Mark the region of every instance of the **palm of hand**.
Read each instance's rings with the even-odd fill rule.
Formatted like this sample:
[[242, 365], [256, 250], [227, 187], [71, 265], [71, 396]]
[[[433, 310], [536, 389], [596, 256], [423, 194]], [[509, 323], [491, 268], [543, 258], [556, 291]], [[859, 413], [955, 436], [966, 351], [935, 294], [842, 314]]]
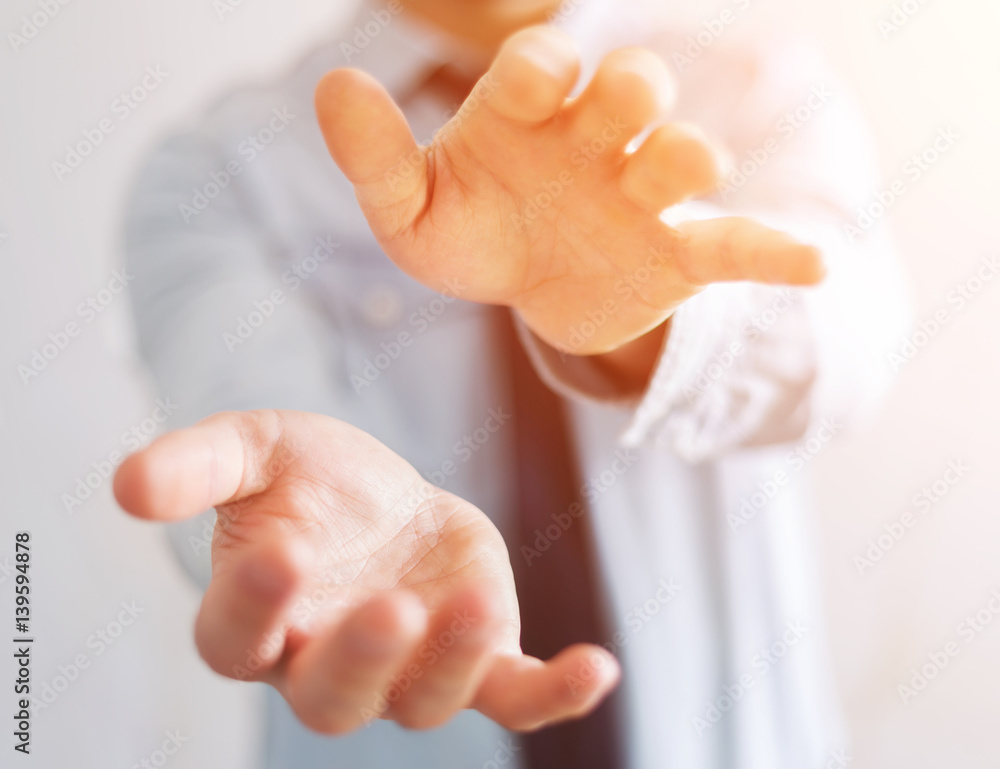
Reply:
[[213, 573], [220, 574], [235, 567], [246, 554], [276, 539], [295, 538], [310, 551], [309, 592], [323, 596], [322, 602], [307, 601], [306, 624], [323, 626], [382, 591], [404, 589], [415, 592], [430, 609], [441, 606], [458, 585], [492, 584], [500, 588], [509, 629], [503, 638], [506, 651], [518, 650], [519, 620], [513, 577], [503, 538], [485, 514], [469, 503], [424, 481], [411, 466], [364, 433], [334, 421], [313, 418], [311, 431], [302, 445], [279, 446], [269, 467], [266, 490], [247, 498], [218, 508], [217, 529], [212, 545]]
[[[593, 708], [617, 681], [618, 668], [604, 650], [583, 644], [571, 646], [546, 663], [520, 653], [517, 601], [509, 560], [502, 538], [487, 517], [474, 506], [425, 482], [411, 466], [368, 435], [331, 417], [293, 412], [220, 413], [191, 428], [166, 435], [122, 463], [115, 480], [115, 495], [126, 510], [142, 518], [177, 521], [216, 505], [219, 514], [212, 546], [212, 577], [194, 629], [200, 653], [214, 670], [229, 677], [267, 681], [282, 693], [304, 723], [321, 732], [344, 733], [380, 716], [418, 729], [440, 725], [461, 708], [473, 707], [511, 729], [529, 729], [582, 714]], [[596, 660], [600, 669], [584, 686], [567, 684]]]
[[[390, 257], [409, 274], [435, 289], [457, 291], [463, 299], [515, 307], [531, 328], [550, 344], [585, 355], [613, 350], [663, 322], [679, 304], [715, 280], [813, 283], [822, 276], [818, 253], [750, 219], [725, 218], [670, 227], [659, 218], [663, 209], [716, 186], [719, 170], [711, 148], [696, 130], [676, 123], [655, 127], [632, 154], [627, 147], [669, 109], [673, 88], [663, 63], [649, 52], [631, 48], [608, 55], [581, 96], [566, 99], [578, 76], [579, 64], [570, 43], [550, 29], [533, 28], [512, 37], [459, 112], [428, 147], [418, 149], [401, 114], [381, 87], [358, 71], [338, 70], [328, 74], [317, 90], [318, 115], [332, 154], [354, 186], [371, 228]], [[601, 326], [581, 343], [570, 343], [575, 328], [598, 315]]]

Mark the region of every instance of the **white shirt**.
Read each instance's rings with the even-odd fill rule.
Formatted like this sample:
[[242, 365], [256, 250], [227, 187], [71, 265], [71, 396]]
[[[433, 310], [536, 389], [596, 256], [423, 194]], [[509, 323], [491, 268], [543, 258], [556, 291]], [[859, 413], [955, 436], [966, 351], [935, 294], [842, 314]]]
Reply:
[[[875, 232], [852, 243], [842, 227], [874, 191], [872, 153], [847, 93], [809, 56], [728, 47], [722, 38], [687, 60], [688, 32], [658, 25], [609, 1], [574, 2], [557, 22], [580, 40], [586, 79], [605, 52], [626, 45], [644, 45], [660, 52], [676, 71], [681, 92], [675, 117], [696, 123], [731, 151], [740, 173], [712, 200], [669, 212], [668, 217], [752, 214], [821, 247], [831, 274], [819, 290], [793, 291], [740, 283], [713, 286], [678, 309], [648, 390], [638, 399], [615, 392], [579, 359], [564, 365], [556, 352], [523, 334], [541, 375], [572, 402], [572, 426], [612, 619], [618, 628], [608, 643], [623, 662], [630, 769], [798, 769], [835, 766], [845, 742], [827, 659], [805, 481], [811, 459], [843, 430], [848, 418], [872, 406], [889, 382], [884, 356], [905, 329], [906, 314], [892, 252]], [[381, 24], [368, 8], [337, 40], [310, 55], [290, 76], [268, 87], [241, 91], [222, 102], [196, 130], [170, 140], [152, 156], [135, 184], [128, 214], [127, 246], [140, 342], [162, 392], [179, 403], [176, 427], [222, 409], [281, 407], [333, 414], [375, 435], [433, 481], [477, 504], [505, 530], [508, 435], [501, 429], [480, 445], [473, 436], [505, 398], [488, 345], [489, 320], [483, 308], [437, 295], [401, 273], [378, 248], [346, 182], [326, 152], [312, 108], [312, 92], [324, 71], [349, 64], [372, 72], [402, 105], [417, 138], [425, 142], [456, 108], [416, 89], [436, 66], [465, 56], [454, 42], [397, 14]], [[439, 731], [416, 734], [384, 722], [335, 741], [306, 732], [273, 693], [267, 763], [270, 768], [517, 766], [517, 741], [480, 715], [467, 712]], [[175, 536], [179, 554], [195, 571], [206, 572], [199, 524]]]

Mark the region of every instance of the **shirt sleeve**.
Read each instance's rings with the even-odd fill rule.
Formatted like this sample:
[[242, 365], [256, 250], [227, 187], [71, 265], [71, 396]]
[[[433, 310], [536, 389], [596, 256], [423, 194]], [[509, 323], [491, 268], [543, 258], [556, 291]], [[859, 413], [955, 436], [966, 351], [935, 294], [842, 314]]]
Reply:
[[132, 188], [125, 223], [126, 265], [135, 278], [133, 308], [141, 355], [152, 371], [160, 390], [179, 404], [173, 427], [186, 425], [219, 410], [277, 407], [332, 413], [341, 411], [336, 391], [346, 377], [333, 376], [339, 335], [330, 333], [330, 322], [302, 291], [294, 291], [294, 278], [278, 257], [279, 246], [261, 224], [236, 182], [227, 187], [193, 216], [192, 191], [204, 186], [210, 170], [225, 167], [226, 157], [201, 136], [187, 136], [171, 140], [153, 154]]
[[[338, 387], [348, 378], [334, 375], [340, 336], [310, 303], [304, 292], [291, 289], [276, 253], [278, 249], [234, 181], [211, 199], [195, 197], [196, 190], [203, 190], [211, 172], [226, 168], [226, 154], [205, 134], [194, 134], [170, 139], [150, 156], [133, 183], [125, 216], [124, 246], [127, 269], [134, 276], [132, 301], [139, 351], [152, 374], [160, 394], [178, 405], [168, 427], [185, 427], [217, 411], [262, 408], [285, 408], [339, 415], [347, 398], [338, 397]], [[169, 533], [178, 557], [197, 582], [207, 585], [213, 512], [192, 521], [173, 525]]]
[[846, 422], [869, 411], [889, 387], [893, 376], [886, 355], [905, 333], [910, 313], [902, 276], [889, 236], [877, 226], [864, 230], [855, 222], [861, 208], [870, 208], [879, 188], [875, 156], [863, 122], [848, 93], [815, 57], [792, 48], [782, 55], [741, 49], [693, 63], [690, 75], [681, 74], [679, 117], [700, 124], [733, 155], [733, 170], [713, 199], [668, 212], [669, 221], [748, 215], [820, 248], [829, 273], [818, 288], [795, 289], [744, 283], [713, 284], [677, 309], [645, 392], [619, 392], [588, 359], [564, 357], [522, 328], [522, 337], [543, 378], [568, 398], [598, 401], [630, 410], [621, 443], [632, 446], [653, 442], [693, 462], [713, 458], [733, 449], [794, 441], [825, 418]]

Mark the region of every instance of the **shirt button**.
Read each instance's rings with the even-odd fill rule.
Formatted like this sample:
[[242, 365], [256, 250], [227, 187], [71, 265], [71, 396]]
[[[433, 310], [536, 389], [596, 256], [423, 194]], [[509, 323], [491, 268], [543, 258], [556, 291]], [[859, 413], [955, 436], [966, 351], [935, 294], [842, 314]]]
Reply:
[[391, 285], [379, 284], [368, 287], [363, 293], [360, 304], [362, 316], [368, 324], [376, 328], [384, 329], [389, 328], [397, 324], [403, 315], [404, 307], [402, 293]]

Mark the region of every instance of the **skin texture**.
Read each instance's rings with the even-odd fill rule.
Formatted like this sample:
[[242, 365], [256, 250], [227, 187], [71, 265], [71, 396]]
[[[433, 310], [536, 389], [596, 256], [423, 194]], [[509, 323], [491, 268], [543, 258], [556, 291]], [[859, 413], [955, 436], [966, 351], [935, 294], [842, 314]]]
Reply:
[[620, 668], [607, 651], [593, 645], [574, 645], [547, 662], [523, 655], [519, 647], [520, 623], [512, 573], [504, 541], [487, 517], [474, 506], [425, 482], [410, 465], [364, 432], [329, 417], [295, 412], [262, 411], [218, 414], [191, 428], [167, 434], [124, 461], [114, 480], [115, 495], [124, 510], [142, 519], [175, 522], [215, 506], [219, 515], [212, 544], [212, 577], [197, 618], [195, 634], [200, 654], [215, 671], [227, 677], [270, 682], [281, 692], [307, 727], [335, 735], [356, 729], [375, 718], [389, 718], [414, 729], [438, 726], [462, 708], [474, 707], [510, 729], [527, 730], [589, 712], [617, 682]]
[[[616, 683], [621, 672], [612, 657], [598, 647], [578, 644], [545, 662], [520, 654], [517, 604], [507, 551], [499, 534], [481, 510], [422, 481], [414, 469], [368, 435], [330, 417], [269, 411], [217, 414], [197, 426], [165, 435], [121, 464], [114, 491], [123, 508], [140, 519], [180, 520], [215, 506], [220, 514], [212, 544], [213, 575], [196, 624], [196, 644], [209, 665], [224, 676], [269, 682], [281, 692], [306, 726], [330, 734], [346, 733], [377, 717], [415, 728], [435, 727], [463, 708], [474, 707], [510, 729], [528, 730], [590, 712]], [[403, 115], [378, 83], [355, 69], [334, 70], [319, 84], [316, 101], [320, 124], [332, 156], [352, 183], [371, 228], [385, 250], [403, 270], [436, 290], [464, 286], [460, 298], [513, 307], [539, 337], [571, 354], [588, 355], [633, 384], [647, 378], [676, 307], [713, 281], [739, 280], [809, 285], [824, 272], [816, 250], [750, 220], [734, 218], [669, 227], [659, 220], [661, 210], [714, 187], [720, 174], [713, 150], [695, 128], [667, 122], [675, 88], [661, 60], [635, 48], [608, 55], [579, 98], [567, 99], [579, 75], [579, 57], [570, 40], [552, 29], [532, 27], [509, 38], [463, 108], [428, 147], [417, 147]], [[511, 1], [405, 0], [406, 8], [491, 50], [509, 33], [543, 17], [556, 3]], [[607, 320], [580, 345], [573, 334], [591, 311], [604, 309]], [[625, 299], [614, 287], [651, 268], [653, 277]], [[594, 155], [583, 170], [569, 160], [582, 147]], [[633, 154], [625, 147], [649, 128], [654, 128]]]
[[[720, 176], [714, 152], [699, 131], [689, 126], [665, 122], [674, 100], [674, 85], [663, 62], [649, 51], [628, 48], [608, 55], [578, 99], [567, 99], [579, 76], [579, 57], [571, 39], [551, 27], [531, 27], [511, 36], [463, 107], [426, 148], [417, 146], [403, 115], [380, 84], [359, 70], [339, 69], [325, 76], [315, 94], [319, 119], [330, 153], [353, 185], [366, 219], [386, 253], [406, 272], [437, 291], [463, 285], [462, 299], [514, 307], [539, 338], [566, 352], [582, 356], [610, 353], [660, 327], [680, 304], [713, 282], [739, 280], [804, 285], [819, 281], [824, 272], [818, 251], [751, 219], [731, 217], [670, 227], [660, 220], [662, 210], [715, 187]], [[576, 332], [599, 309], [608, 317], [583, 341]], [[652, 266], [652, 278], [625, 297], [615, 287], [632, 282]], [[634, 153], [625, 151], [631, 141], [656, 125]], [[571, 159], [583, 148], [590, 152], [584, 170]]]

